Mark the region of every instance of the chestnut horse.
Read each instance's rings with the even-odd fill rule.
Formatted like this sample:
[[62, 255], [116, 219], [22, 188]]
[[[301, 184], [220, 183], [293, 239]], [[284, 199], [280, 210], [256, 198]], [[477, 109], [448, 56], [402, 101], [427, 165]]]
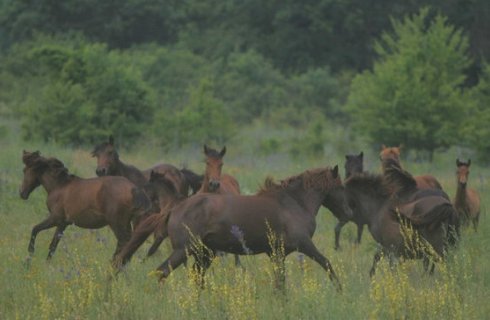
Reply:
[[[395, 147], [386, 147], [383, 143], [382, 148], [380, 154], [380, 158], [382, 165], [382, 169], [384, 173], [385, 169], [385, 160], [390, 159], [394, 160], [401, 169], [402, 167], [400, 161], [400, 154], [401, 146]], [[421, 189], [438, 189], [442, 190], [442, 186], [434, 176], [430, 175], [420, 175], [414, 177], [418, 188]]]
[[471, 221], [475, 231], [477, 231], [480, 213], [480, 195], [476, 190], [467, 187], [469, 172], [469, 168], [471, 164], [471, 158], [467, 162], [463, 162], [458, 159], [456, 160], [457, 170], [456, 174], [457, 176], [457, 189], [454, 201], [454, 205], [459, 215], [460, 220], [465, 228]]
[[28, 249], [29, 253], [33, 255], [36, 236], [40, 231], [56, 226], [56, 230], [49, 248], [48, 259], [52, 257], [63, 233], [68, 225], [73, 224], [83, 228], [100, 228], [108, 225], [114, 233], [117, 239], [117, 245], [114, 256], [118, 253], [124, 244], [131, 238], [131, 221], [150, 213], [151, 203], [145, 193], [124, 177], [106, 177], [85, 179], [69, 174], [62, 162], [55, 158], [46, 158], [41, 156], [39, 152], [28, 152], [24, 151], [22, 159], [24, 164], [24, 176], [20, 192], [21, 199], [26, 200], [34, 189], [42, 185], [47, 193], [47, 205], [49, 212], [49, 217], [33, 228]]
[[[346, 223], [350, 221], [354, 222], [357, 226], [357, 244], [360, 244], [364, 226], [367, 222], [362, 216], [356, 215], [354, 211], [350, 217], [350, 218], [341, 210], [331, 211], [338, 220], [338, 222], [335, 228], [335, 248], [336, 250], [340, 249], [339, 239], [341, 230]], [[353, 175], [358, 174], [363, 172], [363, 152], [360, 152], [359, 155], [346, 155], [345, 170], [345, 178], [347, 179]]]
[[[354, 214], [361, 215], [366, 219], [369, 230], [375, 240], [383, 247], [376, 252], [370, 274], [374, 274], [377, 263], [383, 254], [394, 257], [403, 257], [408, 259], [423, 258], [425, 271], [429, 268], [430, 257], [434, 262], [443, 258], [448, 244], [455, 244], [459, 226], [457, 214], [446, 194], [441, 189], [418, 189], [415, 179], [407, 172], [399, 168], [395, 161], [391, 159], [387, 161], [384, 175], [374, 175], [366, 173], [355, 175], [345, 181], [346, 198]], [[433, 272], [434, 264], [430, 270]]]
[[115, 147], [114, 139], [111, 135], [108, 141], [97, 145], [92, 152], [92, 156], [97, 157], [97, 165], [96, 172], [97, 176], [123, 176], [127, 178], [132, 182], [138, 186], [141, 187], [147, 183], [150, 177], [151, 171], [166, 173], [168, 178], [172, 180], [177, 190], [183, 195], [187, 195], [189, 191], [189, 187], [195, 188], [194, 193], [200, 185], [196, 186], [195, 182], [192, 183], [186, 178], [191, 177], [199, 177], [191, 171], [186, 168], [184, 172], [169, 164], [159, 164], [149, 169], [142, 171], [135, 167], [124, 163], [120, 160], [119, 155]]
[[223, 158], [226, 153], [226, 146], [219, 152], [214, 149], [204, 145], [204, 153], [206, 157], [205, 164], [206, 162], [206, 167], [201, 188], [197, 193], [201, 193], [234, 194], [240, 194], [240, 189], [238, 181], [233, 177], [227, 174], [222, 174]]
[[[328, 168], [308, 170], [301, 174], [285, 179], [279, 184], [274, 183], [271, 179], [267, 179], [263, 188], [256, 195], [235, 195], [231, 194], [221, 195], [206, 193], [196, 194], [172, 209], [168, 221], [168, 233], [171, 240], [173, 251], [167, 260], [156, 269], [161, 272], [160, 281], [166, 279], [171, 272], [187, 261], [187, 253], [195, 257], [194, 267], [199, 277], [199, 283], [203, 286], [203, 276], [210, 265], [217, 251], [243, 255], [265, 253], [278, 264], [280, 272], [276, 274], [276, 282], [281, 288], [285, 279], [284, 258], [293, 251], [299, 251], [316, 261], [327, 271], [330, 278], [340, 290], [340, 283], [328, 259], [319, 252], [311, 239], [316, 228], [315, 217], [326, 196], [332, 193], [338, 194], [332, 199], [341, 199], [343, 208], [348, 214], [351, 210], [346, 204], [337, 165], [334, 169]], [[282, 254], [278, 257], [275, 253], [276, 245], [281, 248]], [[276, 241], [270, 241], [270, 233], [275, 235]]]

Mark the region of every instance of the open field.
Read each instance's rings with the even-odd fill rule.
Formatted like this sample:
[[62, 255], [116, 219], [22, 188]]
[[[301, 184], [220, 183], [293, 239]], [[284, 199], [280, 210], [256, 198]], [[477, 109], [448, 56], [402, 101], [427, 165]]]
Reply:
[[[45, 259], [54, 229], [42, 232], [37, 237], [35, 254], [28, 264], [27, 245], [32, 227], [46, 217], [45, 190], [36, 189], [26, 202], [17, 195], [22, 176], [21, 149], [40, 150], [43, 155], [58, 157], [74, 173], [83, 177], [94, 176], [95, 162], [88, 149], [72, 149], [50, 144], [32, 144], [21, 142], [14, 137], [1, 140], [2, 152], [0, 159], [0, 319], [294, 319], [484, 319], [490, 316], [490, 224], [488, 216], [490, 183], [490, 169], [472, 165], [469, 184], [480, 191], [484, 203], [478, 233], [465, 229], [459, 248], [451, 253], [446, 264], [438, 265], [433, 276], [424, 274], [421, 261], [403, 263], [392, 271], [384, 260], [376, 276], [370, 279], [369, 272], [376, 246], [366, 228], [361, 246], [354, 245], [356, 229], [353, 224], [346, 225], [341, 236], [342, 251], [333, 250], [335, 218], [323, 207], [317, 217], [317, 230], [313, 241], [331, 261], [343, 284], [344, 291], [338, 294], [321, 267], [307, 258], [302, 269], [294, 252], [287, 259], [287, 288], [284, 294], [273, 290], [272, 266], [265, 255], [242, 257], [243, 269], [234, 267], [232, 256], [216, 259], [206, 276], [207, 288], [201, 291], [194, 286], [191, 272], [182, 267], [175, 271], [163, 286], [158, 284], [153, 271], [168, 255], [170, 247], [166, 240], [155, 257], [143, 262], [143, 257], [149, 244], [140, 249], [123, 274], [115, 281], [109, 281], [110, 267], [109, 261], [115, 246], [115, 239], [109, 229], [85, 230], [72, 226], [68, 227], [57, 251], [49, 264]], [[280, 179], [312, 167], [339, 164], [343, 169], [343, 154], [328, 155], [323, 159], [291, 159], [283, 154], [259, 158], [229, 144], [223, 171], [237, 176], [244, 193], [254, 193], [267, 175]], [[145, 146], [144, 151], [120, 152], [122, 161], [144, 168], [163, 161], [179, 165], [184, 164], [199, 173], [204, 169], [201, 147], [187, 149], [175, 154], [164, 154], [152, 146]], [[430, 172], [438, 178], [451, 197], [455, 194], [455, 150], [437, 155], [433, 164], [405, 163], [405, 167], [414, 174]], [[367, 152], [365, 165], [368, 170], [379, 171], [376, 154]]]

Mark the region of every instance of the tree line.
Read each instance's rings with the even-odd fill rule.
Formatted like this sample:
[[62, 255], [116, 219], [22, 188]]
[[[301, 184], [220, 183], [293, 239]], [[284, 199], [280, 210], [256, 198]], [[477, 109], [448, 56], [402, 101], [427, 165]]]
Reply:
[[[299, 128], [307, 128], [314, 119], [351, 128], [353, 133], [389, 144], [404, 143], [405, 147], [429, 152], [455, 145], [469, 146], [484, 156], [490, 154], [490, 148], [483, 142], [490, 134], [487, 130], [490, 70], [486, 62], [490, 54], [490, 21], [485, 18], [490, 9], [488, 1], [410, 1], [315, 0], [299, 3], [295, 1], [247, 1], [243, 2], [142, 0], [99, 2], [91, 0], [54, 2], [15, 0], [0, 4], [0, 86], [0, 100], [12, 114], [22, 120], [24, 137], [78, 144], [91, 143], [110, 133], [133, 142], [147, 135], [165, 137], [164, 146], [177, 146], [192, 142], [195, 138], [224, 141], [240, 127], [248, 126], [257, 119], [267, 119]], [[314, 126], [309, 135], [312, 140], [320, 127]]]

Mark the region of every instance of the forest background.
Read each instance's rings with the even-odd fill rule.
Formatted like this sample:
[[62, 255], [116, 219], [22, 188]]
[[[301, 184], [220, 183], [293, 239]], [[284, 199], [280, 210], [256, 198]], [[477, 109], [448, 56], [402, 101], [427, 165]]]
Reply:
[[249, 144], [248, 149], [267, 155], [277, 153], [322, 155], [331, 149], [341, 153], [368, 145], [377, 150], [381, 144], [392, 145], [404, 144], [404, 154], [419, 159], [432, 159], [434, 152], [456, 146], [484, 160], [490, 153], [488, 121], [490, 117], [490, 69], [487, 63], [490, 53], [490, 3], [484, 0], [376, 1], [351, 0], [273, 1], [239, 1], [193, 0], [179, 1], [145, 0], [117, 1], [69, 0], [60, 2], [45, 0], [33, 1], [16, 0], [0, 2], [0, 115], [20, 125], [13, 128], [2, 123], [0, 134], [5, 135], [11, 130], [20, 131], [26, 140], [52, 142], [69, 146], [91, 146], [113, 134], [122, 147], [149, 144], [169, 150], [206, 142], [222, 144], [240, 141]]

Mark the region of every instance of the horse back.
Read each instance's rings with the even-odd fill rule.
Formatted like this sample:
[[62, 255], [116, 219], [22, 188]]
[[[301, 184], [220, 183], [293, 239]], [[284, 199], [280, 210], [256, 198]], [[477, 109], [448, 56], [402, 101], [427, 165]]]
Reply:
[[236, 194], [236, 195], [240, 194], [240, 187], [238, 181], [232, 176], [227, 174], [223, 174], [221, 177], [220, 182], [220, 193], [223, 194]]
[[145, 178], [149, 181], [152, 170], [157, 173], [164, 174], [166, 178], [170, 180], [173, 184], [176, 190], [182, 195], [187, 196], [189, 191], [189, 186], [183, 173], [179, 169], [174, 166], [170, 164], [166, 164], [158, 164], [148, 169], [143, 171]]
[[414, 178], [417, 184], [417, 188], [422, 189], [438, 189], [442, 190], [442, 187], [438, 180], [433, 176], [431, 175], [422, 175], [418, 176], [415, 176]]

